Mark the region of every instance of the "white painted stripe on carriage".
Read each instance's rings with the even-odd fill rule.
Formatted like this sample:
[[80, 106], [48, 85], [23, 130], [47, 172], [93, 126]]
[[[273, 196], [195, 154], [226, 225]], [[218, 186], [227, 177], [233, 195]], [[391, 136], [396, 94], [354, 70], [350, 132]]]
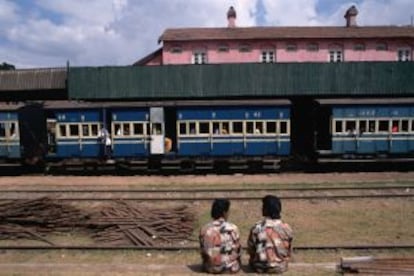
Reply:
[[94, 141], [89, 142], [81, 141], [83, 142], [76, 141], [72, 141], [74, 142], [57, 142], [58, 147], [59, 146], [66, 145], [101, 145], [101, 143], [93, 142]]
[[358, 137], [359, 138], [351, 137], [333, 137], [333, 139], [332, 140], [336, 142], [339, 141], [354, 141], [354, 142], [358, 141], [362, 142], [361, 141], [367, 142], [365, 141], [414, 141], [414, 137], [391, 137], [393, 138], [385, 137], [368, 137], [364, 138]]
[[20, 146], [20, 144], [18, 141], [17, 143], [15, 142], [13, 143], [0, 143], [1, 148], [2, 147], [7, 146]]
[[[115, 140], [113, 143], [114, 145], [119, 144], [143, 144], [146, 142], [144, 141], [128, 140]], [[149, 142], [148, 143], [149, 145]]]
[[250, 143], [256, 143], [265, 142], [267, 143], [290, 142], [290, 139], [281, 139], [277, 140], [271, 139], [247, 139], [245, 142], [243, 139], [221, 140], [212, 140], [214, 141], [206, 140], [188, 140], [180, 139], [179, 142], [180, 144], [191, 143], [203, 143], [207, 144], [214, 143], [212, 144], [223, 143], [245, 143], [243, 142]]

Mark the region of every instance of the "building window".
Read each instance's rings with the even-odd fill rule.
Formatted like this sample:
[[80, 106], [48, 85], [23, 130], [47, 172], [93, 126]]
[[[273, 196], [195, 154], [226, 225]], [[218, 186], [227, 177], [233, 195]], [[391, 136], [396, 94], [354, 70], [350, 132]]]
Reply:
[[180, 46], [174, 46], [170, 48], [170, 52], [175, 54], [182, 53], [182, 47]]
[[260, 62], [265, 63], [274, 63], [275, 61], [275, 54], [273, 50], [263, 50], [261, 53]]
[[377, 43], [376, 46], [376, 51], [387, 51], [388, 49], [388, 47], [386, 43]]
[[405, 48], [403, 49], [398, 49], [398, 61], [411, 61], [411, 49]]
[[250, 52], [251, 50], [251, 49], [250, 45], [244, 44], [243, 44], [239, 46], [239, 52]]
[[297, 51], [297, 45], [293, 43], [288, 43], [286, 46], [286, 51], [291, 52]]
[[354, 44], [354, 51], [365, 51], [365, 44], [361, 43], [356, 43], [358, 44]]
[[311, 43], [307, 45], [307, 51], [311, 51], [314, 52], [319, 51], [319, 45], [316, 43]]
[[205, 52], [203, 51], [198, 51], [193, 53], [193, 64], [206, 64], [207, 62], [207, 57]]
[[225, 44], [221, 44], [223, 45], [218, 45], [218, 52], [229, 52], [229, 46]]
[[329, 53], [329, 61], [332, 62], [342, 62], [343, 60], [343, 54], [342, 50], [330, 50]]

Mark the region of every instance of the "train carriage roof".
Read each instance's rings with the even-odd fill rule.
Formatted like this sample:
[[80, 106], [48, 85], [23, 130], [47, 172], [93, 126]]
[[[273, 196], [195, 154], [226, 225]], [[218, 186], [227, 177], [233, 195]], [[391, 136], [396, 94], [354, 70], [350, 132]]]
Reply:
[[45, 109], [79, 109], [94, 108], [92, 109], [101, 108], [112, 108], [157, 107], [180, 107], [203, 106], [240, 106], [244, 105], [253, 106], [288, 106], [292, 103], [288, 100], [279, 99], [267, 100], [262, 100], [193, 100], [183, 101], [185, 100], [177, 101], [143, 101], [121, 102], [97, 102], [75, 101], [46, 101], [41, 103]]
[[97, 100], [150, 100], [217, 99], [258, 98], [283, 98], [295, 96], [337, 97], [383, 96], [414, 96], [414, 62], [345, 62], [343, 63], [310, 63], [238, 64], [173, 65], [153, 66], [97, 67], [70, 67], [68, 74], [68, 95], [70, 99]]
[[410, 105], [414, 104], [414, 97], [409, 97], [407, 98], [348, 98], [326, 99], [316, 99], [317, 102], [321, 105], [387, 105], [385, 104], [402, 105], [408, 104]]

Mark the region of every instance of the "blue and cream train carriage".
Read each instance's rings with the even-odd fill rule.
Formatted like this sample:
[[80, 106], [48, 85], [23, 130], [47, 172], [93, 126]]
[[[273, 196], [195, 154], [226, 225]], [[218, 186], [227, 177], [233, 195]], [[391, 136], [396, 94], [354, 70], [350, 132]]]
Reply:
[[268, 106], [219, 106], [197, 107], [185, 107], [177, 109], [177, 153], [181, 156], [264, 156], [268, 155], [279, 156], [286, 156], [290, 154], [290, 106], [286, 103]]
[[[99, 163], [109, 158], [115, 164], [129, 165], [145, 163], [144, 167], [156, 160], [160, 166], [164, 163], [173, 164], [179, 168], [194, 168], [208, 160], [213, 168], [217, 168], [215, 161], [231, 166], [231, 162], [245, 161], [248, 167], [259, 160], [261, 165], [266, 166], [264, 160], [271, 160], [273, 169], [282, 159], [290, 159], [295, 156], [295, 147], [311, 144], [310, 152], [321, 158], [372, 158], [412, 158], [414, 154], [414, 98], [387, 99], [321, 99], [313, 102], [317, 108], [309, 107], [309, 117], [297, 115], [304, 105], [291, 105], [290, 100], [255, 100], [136, 102], [76, 102], [64, 101], [22, 105], [5, 105], [0, 108], [0, 156], [3, 162], [15, 161], [30, 164], [53, 164], [63, 161], [77, 162], [81, 164]], [[105, 130], [111, 139], [109, 157], [102, 136]]]
[[47, 113], [47, 126], [49, 150], [46, 157], [55, 159], [76, 158], [98, 158], [103, 155], [102, 147], [101, 130], [105, 128], [110, 134], [112, 151], [111, 156], [114, 160], [121, 159], [147, 158], [151, 156], [167, 155], [171, 158], [176, 157], [205, 157], [280, 156], [286, 156], [290, 154], [290, 106], [289, 101], [277, 100], [250, 104], [246, 101], [226, 102], [221, 101], [214, 104], [203, 102], [178, 102], [170, 103], [165, 106], [149, 106], [138, 103], [99, 104], [95, 103], [48, 103], [46, 107]]
[[404, 99], [376, 99], [320, 100], [319, 103], [324, 106], [330, 108], [330, 122], [329, 126], [331, 139], [331, 149], [329, 153], [333, 155], [348, 157], [367, 156], [375, 157], [376, 156], [401, 156], [412, 157], [414, 153], [414, 99], [406, 98]]
[[20, 127], [19, 121], [18, 110], [21, 106], [15, 105], [1, 105], [0, 108], [0, 157], [4, 160], [15, 160], [21, 158], [20, 133], [19, 127]]

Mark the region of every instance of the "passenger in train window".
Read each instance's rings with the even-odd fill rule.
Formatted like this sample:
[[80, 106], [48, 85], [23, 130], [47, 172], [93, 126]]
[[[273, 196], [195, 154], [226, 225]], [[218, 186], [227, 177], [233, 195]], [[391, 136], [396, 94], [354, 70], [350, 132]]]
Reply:
[[375, 121], [374, 120], [370, 120], [369, 123], [369, 132], [371, 133], [375, 132]]
[[255, 134], [261, 134], [263, 129], [263, 126], [261, 122], [256, 122]]
[[17, 138], [17, 134], [16, 127], [14, 123], [11, 123], [10, 128], [10, 137], [11, 139], [15, 139]]
[[122, 135], [121, 126], [121, 125], [117, 123], [117, 124], [114, 125], [115, 129], [115, 134], [116, 136], [120, 136]]
[[130, 128], [129, 124], [124, 124], [124, 131], [123, 135], [125, 136], [129, 136], [130, 134]]
[[239, 271], [241, 266], [241, 249], [239, 229], [236, 225], [227, 221], [230, 207], [230, 201], [226, 199], [215, 199], [211, 208], [211, 216], [213, 220], [201, 228], [199, 236], [201, 258], [204, 271], [210, 273], [235, 273]]
[[398, 122], [393, 121], [392, 129], [392, 133], [394, 133], [399, 132]]
[[256, 272], [263, 273], [282, 273], [288, 270], [288, 263], [291, 257], [292, 249], [293, 232], [290, 226], [282, 221], [280, 213], [282, 209], [281, 203], [279, 197], [268, 195], [262, 199], [262, 212], [263, 218], [259, 221], [251, 228], [247, 243], [249, 258], [249, 264]]

